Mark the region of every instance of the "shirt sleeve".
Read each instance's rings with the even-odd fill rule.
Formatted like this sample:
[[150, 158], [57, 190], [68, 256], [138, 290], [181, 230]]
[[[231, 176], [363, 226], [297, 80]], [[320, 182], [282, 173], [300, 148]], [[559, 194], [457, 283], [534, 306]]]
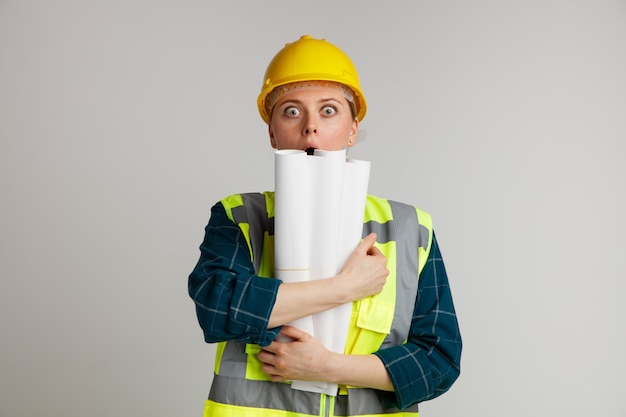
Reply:
[[205, 229], [205, 236], [200, 248], [200, 259], [188, 279], [188, 292], [195, 304], [198, 321], [204, 333], [205, 341], [209, 343], [231, 340], [265, 346], [272, 342], [281, 328], [268, 329], [269, 318], [276, 299], [280, 280], [256, 276], [250, 257], [250, 250], [240, 228], [228, 218], [222, 204], [218, 203], [212, 207], [210, 221]]
[[433, 233], [433, 241], [427, 262], [419, 278], [417, 299], [414, 309], [409, 336], [405, 344], [380, 350], [375, 353], [383, 362], [391, 378], [395, 392], [381, 392], [380, 394], [386, 406], [404, 409], [416, 403], [434, 398], [446, 392], [459, 376], [462, 345], [461, 337], [447, 275], [438, 244]]

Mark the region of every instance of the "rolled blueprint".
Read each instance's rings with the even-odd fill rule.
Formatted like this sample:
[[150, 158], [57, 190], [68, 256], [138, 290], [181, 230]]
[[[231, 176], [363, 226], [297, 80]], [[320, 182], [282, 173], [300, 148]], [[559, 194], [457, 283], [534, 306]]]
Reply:
[[[315, 150], [314, 156], [307, 156], [304, 151], [290, 150], [277, 151], [275, 157], [275, 261], [276, 277], [286, 282], [295, 282], [310, 279], [319, 279], [333, 276], [340, 272], [349, 256], [359, 243], [361, 237], [370, 166], [368, 161], [346, 160], [346, 149], [338, 151], [327, 151]], [[351, 314], [352, 302], [336, 308], [295, 321], [291, 324], [313, 335], [330, 350], [343, 354]], [[337, 385], [323, 382], [293, 381], [291, 388], [337, 395]]]
[[[275, 154], [275, 220], [274, 229], [275, 273], [276, 277], [287, 283], [310, 280], [311, 246], [311, 228], [307, 221], [310, 217], [312, 196], [308, 187], [310, 181], [307, 160], [307, 155], [304, 151], [292, 150], [277, 150]], [[296, 320], [290, 324], [310, 334], [314, 334], [313, 318], [309, 316]]]
[[[311, 225], [314, 229], [311, 238], [311, 278], [315, 279], [331, 277], [337, 274], [338, 270], [339, 240], [339, 232], [341, 221], [342, 200], [346, 161], [346, 151], [345, 149], [338, 151], [325, 151], [315, 150], [314, 156], [308, 158], [313, 180], [311, 186], [313, 193]], [[362, 212], [359, 217], [362, 223]]]
[[312, 209], [311, 202], [313, 197], [308, 186], [310, 182], [307, 155], [304, 151], [290, 150], [280, 150], [275, 152], [275, 238], [274, 242], [275, 252], [275, 266], [276, 272], [282, 275], [281, 279], [291, 282], [289, 275], [295, 271], [309, 270], [311, 261], [310, 247], [311, 229], [306, 219], [310, 219]]
[[[341, 203], [334, 215], [337, 220], [337, 224], [333, 221], [333, 227], [337, 227], [334, 232], [334, 236], [326, 236], [326, 239], [332, 239], [335, 244], [332, 245], [333, 255], [324, 250], [325, 258], [319, 258], [320, 263], [327, 258], [328, 272], [325, 276], [333, 276], [340, 272], [348, 258], [360, 241], [363, 228], [363, 219], [367, 193], [370, 165], [369, 161], [348, 160], [344, 165], [344, 175], [340, 197]], [[352, 308], [352, 303], [348, 303], [314, 315], [313, 320], [315, 331], [315, 337], [329, 349], [338, 353], [343, 353], [345, 346]], [[313, 263], [312, 267], [311, 278], [322, 278], [315, 275]], [[330, 270], [331, 262], [334, 271]], [[317, 251], [317, 246], [313, 247]]]

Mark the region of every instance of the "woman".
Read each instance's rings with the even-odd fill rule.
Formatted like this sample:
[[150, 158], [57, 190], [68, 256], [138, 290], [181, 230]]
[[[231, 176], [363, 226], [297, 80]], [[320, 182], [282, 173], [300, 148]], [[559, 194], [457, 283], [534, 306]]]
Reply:
[[[364, 237], [338, 275], [324, 279], [286, 284], [273, 277], [273, 192], [231, 195], [213, 206], [197, 265], [189, 278], [189, 293], [196, 304], [197, 315], [207, 343], [218, 342], [213, 384], [205, 408], [205, 416], [392, 415], [417, 415], [417, 403], [446, 393], [460, 373], [461, 339], [447, 278], [429, 215], [421, 209], [368, 195], [364, 220]], [[366, 114], [366, 104], [353, 63], [340, 49], [325, 41], [303, 36], [297, 41], [286, 45], [269, 64], [257, 103], [261, 117], [267, 123], [271, 146], [276, 149], [338, 150], [355, 145], [360, 122]], [[327, 310], [353, 301], [353, 313], [344, 355], [329, 351], [311, 335], [286, 324], [303, 317]], [[322, 381], [340, 384], [338, 395], [327, 395], [292, 389], [286, 380]], [[294, 341], [280, 343], [275, 337], [280, 333]]]

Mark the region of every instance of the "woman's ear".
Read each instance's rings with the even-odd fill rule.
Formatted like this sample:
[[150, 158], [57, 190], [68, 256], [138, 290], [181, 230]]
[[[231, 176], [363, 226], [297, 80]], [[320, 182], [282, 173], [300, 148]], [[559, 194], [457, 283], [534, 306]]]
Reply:
[[350, 134], [348, 140], [348, 146], [352, 146], [356, 144], [357, 140], [358, 133], [359, 127], [359, 120], [355, 117], [350, 130]]
[[268, 125], [268, 132], [272, 148], [276, 149], [277, 148], [276, 143], [271, 125]]

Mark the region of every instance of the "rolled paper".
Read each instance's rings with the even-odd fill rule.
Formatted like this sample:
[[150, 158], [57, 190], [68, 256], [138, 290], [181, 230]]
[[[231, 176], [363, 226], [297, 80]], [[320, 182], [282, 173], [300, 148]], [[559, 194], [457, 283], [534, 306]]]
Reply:
[[[311, 230], [308, 220], [310, 216], [312, 196], [308, 186], [310, 182], [307, 155], [304, 151], [294, 150], [280, 150], [275, 152], [275, 204], [274, 231], [275, 267], [276, 271], [289, 270], [308, 270], [310, 266], [310, 250]], [[289, 275], [283, 275], [281, 279], [291, 282]], [[294, 278], [301, 279], [303, 275], [295, 273]]]
[[[340, 212], [335, 217], [339, 218], [339, 223], [336, 235], [336, 240], [335, 269], [334, 275], [340, 272], [351, 254], [358, 245], [362, 237], [363, 223], [370, 168], [369, 161], [349, 160], [344, 164], [344, 178], [341, 198], [342, 202]], [[352, 303], [347, 303], [329, 310], [316, 314], [313, 320], [315, 331], [315, 337], [329, 349], [337, 353], [344, 353], [352, 310]]]
[[[312, 224], [313, 228], [310, 279], [317, 279], [331, 277], [338, 273], [339, 238], [342, 206], [342, 198], [346, 160], [346, 149], [331, 151], [315, 150], [314, 157], [309, 158], [313, 183], [313, 203]], [[333, 327], [329, 323], [336, 319], [338, 310], [332, 309], [313, 315], [314, 336], [330, 350], [333, 340], [340, 339], [334, 344], [340, 344], [343, 338], [345, 343], [345, 335], [335, 334]], [[328, 395], [337, 395], [338, 385], [319, 381], [314, 382], [308, 381], [306, 383], [294, 381], [293, 388], [324, 393]]]
[[315, 151], [315, 157], [308, 157], [311, 170], [313, 195], [311, 219], [313, 228], [311, 248], [311, 279], [315, 279], [331, 277], [338, 273], [337, 267], [339, 244], [338, 240], [341, 218], [342, 197], [346, 160], [346, 150], [336, 151]]
[[342, 197], [343, 202], [340, 237], [342, 238], [339, 248], [338, 262], [340, 271], [343, 266], [362, 238], [363, 228], [363, 220], [365, 212], [370, 170], [370, 161], [365, 161], [352, 159], [348, 159], [345, 168], [344, 188]]
[[[336, 151], [315, 150], [312, 156], [298, 150], [281, 150], [275, 152], [275, 269], [276, 277], [286, 282], [294, 282], [331, 277], [340, 272], [346, 261], [361, 239], [370, 165], [368, 161], [346, 160], [346, 149]], [[333, 352], [343, 353], [351, 314], [352, 302], [333, 309], [296, 320], [291, 324], [311, 334]], [[337, 395], [338, 385], [319, 381], [292, 381], [292, 388], [331, 395]], [[278, 341], [286, 341], [284, 337]]]

